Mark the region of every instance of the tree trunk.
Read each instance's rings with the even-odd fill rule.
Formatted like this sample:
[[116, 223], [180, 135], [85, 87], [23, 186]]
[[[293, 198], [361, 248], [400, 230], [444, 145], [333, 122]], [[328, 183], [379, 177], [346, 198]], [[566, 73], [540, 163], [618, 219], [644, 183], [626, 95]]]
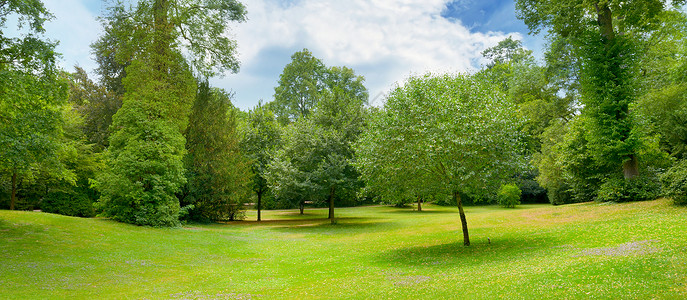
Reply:
[[598, 3], [595, 6], [597, 13], [597, 20], [601, 35], [608, 40], [614, 39], [615, 35], [612, 20], [613, 20], [612, 13], [608, 5], [609, 4], [604, 4], [600, 7]]
[[12, 184], [11, 199], [10, 206], [10, 210], [14, 210], [15, 208], [16, 201], [17, 181], [17, 175], [16, 170], [14, 173], [13, 171], [12, 180], [11, 178]]
[[329, 203], [329, 214], [328, 218], [330, 219], [332, 224], [334, 224], [335, 223], [334, 218], [334, 200], [335, 190], [335, 186], [331, 186], [333, 187], [330, 187], [330, 192], [328, 201]]
[[422, 211], [422, 197], [420, 196], [418, 196], [417, 201], [417, 206], [418, 212]]
[[460, 218], [461, 220], [464, 243], [465, 246], [469, 246], [470, 244], [469, 236], [466, 217], [464, 211], [461, 197], [458, 191], [454, 191], [453, 193], [453, 197], [457, 204], [459, 209]]
[[630, 179], [639, 176], [638, 164], [637, 159], [635, 155], [630, 155], [630, 159], [629, 160], [624, 162], [623, 165], [623, 170], [625, 180]]
[[304, 213], [304, 204], [305, 204], [303, 200], [301, 200], [299, 204], [300, 214], [301, 215], [305, 214]]
[[257, 221], [261, 221], [261, 200], [263, 192], [261, 191], [259, 192], [257, 192], [257, 199], [258, 197], [257, 206]]

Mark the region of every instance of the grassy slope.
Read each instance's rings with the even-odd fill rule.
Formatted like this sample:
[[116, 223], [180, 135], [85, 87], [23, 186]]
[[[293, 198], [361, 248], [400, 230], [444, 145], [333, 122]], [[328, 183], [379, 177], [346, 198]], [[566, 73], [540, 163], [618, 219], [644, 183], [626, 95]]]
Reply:
[[496, 298], [687, 298], [687, 209], [672, 206], [667, 199], [649, 202], [609, 205], [587, 204], [556, 207], [539, 205], [510, 210], [493, 207], [469, 207], [467, 213], [473, 245], [463, 248], [457, 209], [429, 206], [421, 213], [405, 209], [378, 207], [338, 209], [339, 225], [331, 225], [325, 220], [326, 210], [307, 210], [303, 218], [292, 211], [264, 211], [265, 223], [241, 222], [225, 225], [196, 225], [173, 229], [142, 228], [100, 219], [80, 219], [40, 213], [0, 211], [0, 298], [306, 298]]

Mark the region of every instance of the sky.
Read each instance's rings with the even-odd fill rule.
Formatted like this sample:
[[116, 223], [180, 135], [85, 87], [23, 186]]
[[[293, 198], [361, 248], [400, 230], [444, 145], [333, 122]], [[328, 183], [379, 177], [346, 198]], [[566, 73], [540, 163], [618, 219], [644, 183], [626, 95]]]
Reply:
[[[242, 0], [248, 11], [247, 22], [231, 24], [227, 34], [237, 40], [241, 68], [239, 72], [210, 80], [212, 85], [234, 92], [233, 104], [243, 110], [248, 110], [259, 102], [271, 102], [281, 72], [294, 52], [307, 48], [327, 66], [346, 66], [365, 77], [371, 105], [381, 105], [387, 93], [410, 76], [428, 73], [447, 73], [474, 72], [485, 62], [479, 53], [509, 36], [523, 41], [526, 48], [533, 50], [536, 56], [541, 56], [544, 41], [541, 36], [529, 36], [525, 23], [516, 19], [514, 0], [252, 0]], [[62, 53], [61, 66], [70, 72], [76, 64], [90, 72], [96, 67], [89, 46], [102, 32], [97, 18], [106, 8], [109, 1], [93, 0], [43, 0], [47, 8], [55, 15], [55, 19], [46, 25], [46, 37], [60, 43], [56, 51]]]

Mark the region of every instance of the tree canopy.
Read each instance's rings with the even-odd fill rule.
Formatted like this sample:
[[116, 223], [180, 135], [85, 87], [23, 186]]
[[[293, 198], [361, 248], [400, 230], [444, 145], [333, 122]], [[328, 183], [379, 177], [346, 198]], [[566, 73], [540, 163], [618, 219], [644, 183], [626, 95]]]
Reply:
[[[356, 147], [363, 178], [369, 186], [400, 184], [399, 188], [411, 184], [426, 184], [452, 195], [460, 209], [465, 245], [470, 244], [466, 220], [460, 196], [460, 192], [479, 197], [495, 192], [503, 181], [511, 176], [521, 165], [520, 153], [521, 147], [519, 128], [521, 121], [517, 116], [516, 107], [506, 99], [505, 95], [487, 81], [465, 75], [452, 76], [448, 75], [438, 76], [427, 75], [422, 77], [410, 77], [404, 85], [393, 90], [388, 97], [384, 108], [375, 114], [371, 120], [369, 130], [365, 132]], [[407, 177], [420, 178], [406, 183]]]

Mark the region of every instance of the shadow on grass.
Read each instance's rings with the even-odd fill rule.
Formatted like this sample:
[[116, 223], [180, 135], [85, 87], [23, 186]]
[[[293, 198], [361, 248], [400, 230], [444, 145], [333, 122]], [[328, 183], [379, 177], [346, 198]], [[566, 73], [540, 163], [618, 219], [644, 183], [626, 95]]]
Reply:
[[532, 238], [512, 239], [493, 241], [489, 243], [485, 240], [481, 240], [477, 241], [472, 238], [470, 246], [464, 246], [461, 238], [456, 236], [456, 242], [429, 246], [420, 246], [401, 248], [380, 253], [377, 257], [378, 264], [390, 264], [418, 266], [434, 266], [441, 267], [470, 266], [488, 263], [495, 261], [514, 260], [524, 257], [535, 255], [538, 253], [548, 253], [560, 245], [555, 238]]
[[427, 209], [423, 209], [422, 211], [418, 211], [414, 208], [395, 208], [394, 210], [390, 210], [383, 213], [400, 214], [415, 214], [419, 215], [428, 214], [445, 214], [458, 213], [458, 211], [447, 210]]
[[392, 222], [373, 218], [353, 217], [344, 217], [342, 218], [336, 218], [336, 223], [332, 225], [331, 220], [326, 218], [302, 220], [289, 220], [288, 222], [280, 221], [275, 221], [268, 225], [273, 226], [273, 230], [284, 232], [299, 233], [317, 233], [324, 234], [347, 233], [362, 233], [379, 231], [381, 227], [388, 227], [396, 225]]

